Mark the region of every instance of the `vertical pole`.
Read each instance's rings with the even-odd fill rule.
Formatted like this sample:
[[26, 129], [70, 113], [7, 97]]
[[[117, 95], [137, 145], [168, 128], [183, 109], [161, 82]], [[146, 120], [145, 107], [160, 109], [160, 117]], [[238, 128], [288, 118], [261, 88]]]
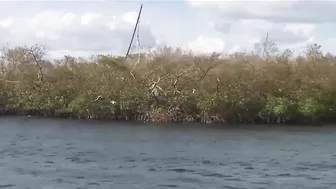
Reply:
[[131, 48], [132, 43], [135, 35], [136, 29], [137, 29], [140, 18], [140, 17], [142, 10], [143, 4], [141, 4], [141, 5], [138, 16], [137, 20], [133, 33], [129, 46], [126, 54], [125, 59], [126, 60], [129, 54], [129, 52]]
[[266, 36], [263, 46], [263, 52], [262, 57], [263, 59], [265, 55], [267, 48], [266, 50], [268, 43], [268, 34], [267, 32]]

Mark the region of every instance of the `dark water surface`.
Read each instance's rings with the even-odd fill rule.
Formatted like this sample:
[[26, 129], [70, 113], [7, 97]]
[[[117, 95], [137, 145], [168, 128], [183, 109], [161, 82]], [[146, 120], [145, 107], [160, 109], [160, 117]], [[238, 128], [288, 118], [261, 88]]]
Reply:
[[230, 189], [284, 189], [311, 188], [320, 189], [325, 188], [336, 189], [336, 129], [324, 128], [291, 129], [287, 128], [267, 129], [228, 129], [193, 127], [185, 127], [177, 125], [163, 126], [85, 121], [58, 120], [18, 117], [16, 118], [0, 118], [0, 188], [35, 189], [74, 189], [78, 188], [123, 189], [175, 188], [184, 189], [215, 189], [219, 188]]

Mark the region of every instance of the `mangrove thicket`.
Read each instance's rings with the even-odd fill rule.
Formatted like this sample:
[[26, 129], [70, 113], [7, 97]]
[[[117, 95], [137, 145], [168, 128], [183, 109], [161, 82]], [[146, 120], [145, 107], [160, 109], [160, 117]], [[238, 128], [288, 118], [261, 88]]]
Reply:
[[310, 46], [299, 56], [294, 56], [290, 50], [280, 51], [272, 44], [262, 46], [261, 50], [248, 53], [238, 53], [222, 56], [216, 53], [205, 56], [166, 47], [154, 52], [143, 54], [139, 60], [136, 55], [127, 60], [122, 57], [107, 55], [95, 55], [90, 58], [84, 58], [67, 56], [54, 60], [46, 59], [47, 51], [42, 46], [20, 47], [7, 47], [2, 49], [0, 61], [0, 110], [3, 115], [34, 115], [66, 117], [89, 119], [138, 120], [161, 122], [188, 122], [192, 121], [206, 123], [297, 123], [323, 121], [333, 121], [336, 110], [336, 57], [328, 53], [322, 53], [320, 46], [315, 44]]

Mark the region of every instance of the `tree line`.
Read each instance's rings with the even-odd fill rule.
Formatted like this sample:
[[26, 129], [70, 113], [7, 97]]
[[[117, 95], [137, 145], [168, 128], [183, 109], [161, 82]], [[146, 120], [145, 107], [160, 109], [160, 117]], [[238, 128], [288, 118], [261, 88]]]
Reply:
[[0, 110], [3, 115], [34, 115], [77, 118], [85, 119], [141, 120], [155, 122], [248, 123], [277, 123], [300, 124], [335, 120], [336, 106], [336, 57], [329, 53], [323, 53], [320, 46], [316, 44], [310, 46], [300, 56], [294, 57], [293, 52], [288, 49], [280, 52], [272, 41], [263, 44], [253, 52], [247, 53], [235, 53], [222, 57], [217, 53], [207, 56], [196, 55], [191, 52], [184, 52], [180, 49], [165, 47], [137, 59], [137, 55], [128, 60], [110, 55], [95, 55], [88, 59], [67, 56], [51, 61], [46, 58], [46, 50], [41, 46], [20, 46], [11, 48], [7, 47], [3, 48], [0, 59]]

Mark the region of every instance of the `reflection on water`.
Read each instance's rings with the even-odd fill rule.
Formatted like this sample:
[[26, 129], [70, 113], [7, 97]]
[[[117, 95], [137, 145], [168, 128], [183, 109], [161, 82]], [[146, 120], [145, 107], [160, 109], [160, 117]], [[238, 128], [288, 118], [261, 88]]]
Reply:
[[16, 118], [0, 118], [0, 188], [37, 189], [73, 189], [106, 188], [121, 189], [178, 188], [185, 189], [192, 188], [263, 189], [312, 188], [316, 189], [329, 188], [336, 188], [336, 130], [328, 128], [292, 129], [287, 128], [269, 129], [226, 129], [192, 126], [187, 127], [176, 125], [171, 126], [127, 125], [123, 123], [116, 123], [43, 119], [18, 117]]

